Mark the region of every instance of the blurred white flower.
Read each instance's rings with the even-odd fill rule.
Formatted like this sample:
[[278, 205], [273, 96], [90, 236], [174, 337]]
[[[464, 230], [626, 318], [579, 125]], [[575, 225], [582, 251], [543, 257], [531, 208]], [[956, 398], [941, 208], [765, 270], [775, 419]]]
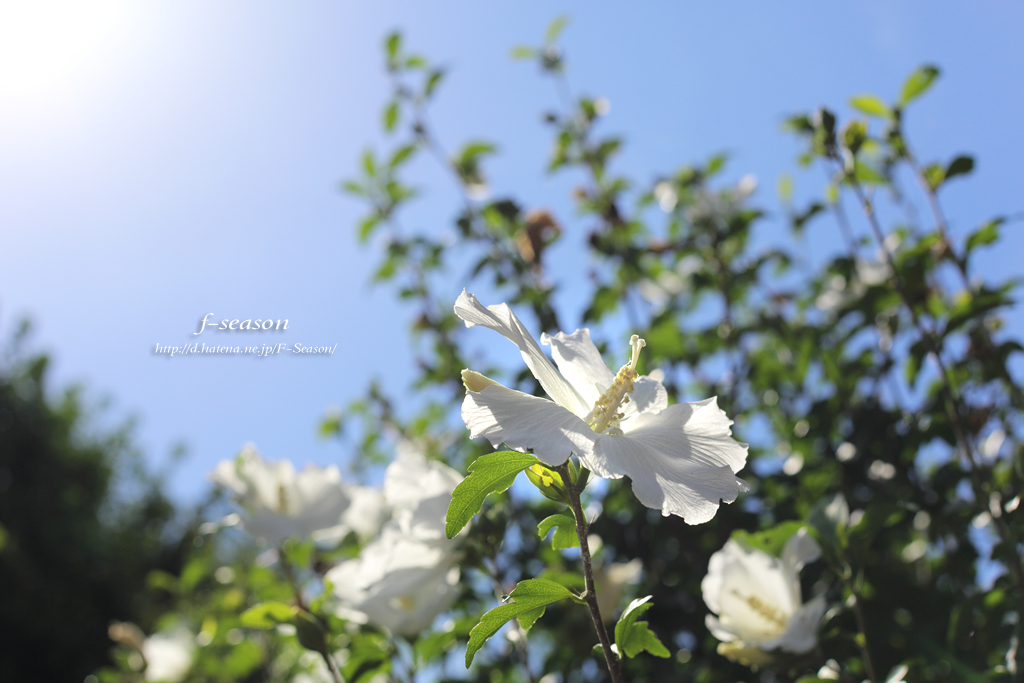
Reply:
[[445, 516], [452, 492], [462, 478], [455, 471], [441, 463], [429, 460], [414, 447], [407, 444], [400, 446], [398, 456], [385, 472], [384, 496], [392, 511], [392, 519], [385, 524], [379, 536], [365, 547], [358, 558], [343, 562], [325, 574], [342, 606], [341, 613], [346, 617], [371, 622], [402, 636], [412, 636], [428, 628], [437, 615], [448, 609], [458, 595], [459, 570], [457, 565], [459, 540], [448, 540], [444, 532]]
[[211, 480], [231, 490], [237, 501], [248, 513], [243, 523], [248, 532], [275, 546], [290, 537], [305, 538], [319, 530], [335, 526], [350, 504], [350, 498], [343, 487], [338, 469], [334, 466], [323, 468], [310, 465], [298, 473], [290, 461], [266, 462], [253, 445], [248, 444], [235, 459], [222, 461], [210, 475]]
[[145, 639], [140, 648], [146, 664], [145, 673], [145, 681], [152, 683], [179, 683], [185, 679], [192, 666], [196, 647], [193, 634], [186, 628], [180, 627], [171, 631], [156, 633]]
[[820, 310], [830, 316], [834, 316], [855, 301], [863, 297], [868, 287], [882, 285], [891, 278], [891, 270], [887, 262], [883, 260], [884, 254], [879, 254], [878, 260], [855, 259], [854, 277], [850, 283], [841, 275], [836, 274], [829, 280], [824, 289], [815, 300], [815, 306]]
[[706, 626], [721, 641], [718, 650], [721, 654], [746, 664], [756, 666], [769, 661], [768, 652], [775, 649], [796, 653], [807, 652], [816, 645], [816, 631], [826, 607], [824, 596], [818, 596], [806, 603], [802, 603], [799, 572], [803, 565], [820, 557], [820, 547], [803, 528], [790, 538], [779, 558], [772, 557], [762, 551], [746, 547], [731, 539], [711, 557], [708, 572], [701, 585], [704, 600], [711, 611], [718, 614], [706, 616]]
[[396, 446], [396, 459], [386, 470], [382, 493], [392, 513], [392, 521], [403, 533], [422, 541], [448, 541], [445, 535], [445, 519], [454, 488], [464, 479], [459, 473], [440, 462], [428, 460], [416, 443], [405, 441]]
[[607, 565], [597, 562], [593, 568], [593, 574], [597, 596], [598, 605], [603, 619], [608, 622], [614, 622], [618, 615], [620, 603], [628, 587], [634, 585], [639, 582], [643, 572], [642, 562], [638, 557], [628, 562], [618, 562]]
[[661, 209], [666, 212], [672, 211], [678, 203], [678, 196], [672, 184], [667, 181], [661, 181], [656, 184], [653, 190], [653, 196], [658, 202]]
[[365, 542], [376, 536], [390, 514], [383, 493], [379, 488], [354, 485], [347, 485], [343, 483], [343, 487], [350, 500], [350, 504], [341, 516], [337, 525], [314, 532], [311, 537], [318, 542], [327, 545], [337, 545], [350, 533], [354, 532], [361, 542]]
[[721, 501], [731, 502], [748, 486], [734, 474], [746, 464], [747, 446], [731, 439], [730, 421], [713, 398], [697, 402], [668, 405], [667, 393], [660, 381], [637, 375], [636, 366], [644, 341], [633, 334], [631, 361], [615, 374], [607, 367], [585, 328], [570, 334], [542, 335], [541, 342], [552, 347], [554, 366], [506, 303], [487, 307], [464, 290], [455, 304], [455, 313], [469, 326], [482, 325], [500, 333], [519, 347], [522, 357], [550, 399], [536, 397], [503, 386], [480, 374], [465, 369], [462, 374], [467, 390], [461, 413], [472, 438], [486, 437], [496, 447], [503, 442], [514, 449], [531, 450], [544, 463], [558, 467], [574, 452], [585, 467], [604, 478], [630, 477], [635, 495], [645, 506], [682, 517], [689, 524], [703, 523], [714, 517]]

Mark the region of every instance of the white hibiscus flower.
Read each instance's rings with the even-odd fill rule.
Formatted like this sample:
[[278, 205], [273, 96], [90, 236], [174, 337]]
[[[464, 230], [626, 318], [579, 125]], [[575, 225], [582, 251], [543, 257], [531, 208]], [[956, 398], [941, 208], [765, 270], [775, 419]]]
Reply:
[[402, 636], [412, 636], [428, 628], [436, 616], [449, 608], [459, 594], [458, 540], [448, 540], [444, 534], [446, 510], [453, 490], [462, 478], [455, 471], [439, 462], [429, 460], [413, 446], [407, 444], [400, 446], [398, 457], [386, 470], [383, 489], [385, 498], [392, 511], [392, 517], [375, 540], [364, 547], [358, 558], [340, 563], [326, 574], [343, 606], [341, 612], [347, 618], [371, 622]]
[[706, 625], [713, 635], [722, 642], [717, 650], [723, 655], [750, 665], [765, 664], [770, 658], [767, 652], [777, 649], [793, 653], [803, 653], [815, 648], [817, 628], [826, 608], [825, 596], [818, 596], [806, 603], [802, 603], [799, 571], [807, 563], [820, 557], [821, 549], [803, 528], [787, 541], [780, 558], [775, 558], [760, 550], [746, 547], [732, 540], [710, 558], [708, 573], [700, 584], [704, 600], [710, 610], [718, 615], [706, 616]]
[[323, 468], [310, 465], [298, 473], [290, 461], [266, 462], [253, 445], [249, 443], [235, 459], [222, 461], [210, 475], [211, 480], [231, 490], [239, 504], [249, 512], [243, 524], [248, 532], [272, 545], [279, 545], [289, 537], [305, 538], [317, 531], [336, 526], [350, 504], [350, 498], [342, 484], [339, 469], [334, 466]]
[[721, 501], [731, 502], [748, 486], [734, 474], [745, 465], [747, 446], [731, 439], [730, 421], [713, 398], [697, 402], [668, 405], [666, 390], [658, 380], [636, 374], [636, 363], [645, 341], [633, 335], [631, 361], [615, 374], [607, 367], [585, 328], [570, 334], [542, 335], [541, 342], [552, 347], [553, 364], [506, 304], [486, 307], [464, 290], [455, 304], [455, 311], [468, 327], [482, 325], [500, 333], [518, 346], [526, 363], [550, 398], [540, 398], [505, 387], [482, 375], [465, 369], [461, 375], [468, 390], [461, 411], [472, 438], [485, 437], [496, 447], [503, 442], [514, 449], [531, 450], [544, 463], [558, 467], [574, 452], [585, 467], [604, 478], [630, 477], [635, 495], [645, 506], [682, 517], [687, 523], [696, 524], [712, 520]]

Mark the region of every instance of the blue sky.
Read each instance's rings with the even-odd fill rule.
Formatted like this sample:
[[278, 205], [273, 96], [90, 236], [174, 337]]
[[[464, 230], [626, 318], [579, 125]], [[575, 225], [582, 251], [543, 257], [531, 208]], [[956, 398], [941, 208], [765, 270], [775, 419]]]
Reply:
[[[184, 442], [190, 455], [170, 473], [171, 491], [182, 500], [196, 499], [212, 466], [252, 440], [270, 457], [329, 464], [343, 456], [337, 445], [317, 440], [314, 427], [326, 408], [356, 398], [374, 376], [402, 400], [413, 371], [404, 315], [387, 293], [365, 286], [376, 253], [355, 243], [353, 228], [364, 207], [338, 192], [339, 181], [354, 174], [361, 149], [387, 144], [378, 127], [388, 88], [380, 57], [383, 35], [399, 27], [411, 48], [450, 68], [431, 118], [441, 139], [453, 148], [468, 138], [493, 139], [502, 152], [487, 168], [494, 191], [553, 209], [567, 225], [566, 238], [554, 253], [567, 325], [577, 324], [586, 260], [576, 259], [587, 228], [570, 211], [571, 176], [548, 177], [543, 170], [550, 141], [539, 114], [557, 100], [535, 66], [509, 60], [512, 45], [538, 41], [550, 19], [564, 12], [571, 18], [563, 37], [573, 89], [612, 102], [603, 130], [624, 134], [626, 147], [616, 169], [643, 182], [723, 150], [731, 155], [724, 181], [752, 173], [761, 181], [754, 201], [779, 214], [774, 187], [779, 173], [794, 170], [798, 198], [820, 191], [821, 174], [796, 171], [797, 144], [778, 129], [785, 114], [825, 104], [846, 115], [848, 96], [869, 91], [893, 100], [906, 74], [925, 62], [942, 67], [941, 81], [909, 114], [910, 137], [924, 158], [948, 160], [961, 151], [976, 155], [977, 173], [950, 185], [944, 201], [953, 234], [961, 236], [991, 216], [1024, 212], [1019, 115], [1024, 108], [1024, 6], [1009, 1], [979, 4], [902, 2], [782, 3], [586, 3], [303, 3], [163, 1], [162, 3], [0, 3], [0, 334], [8, 335], [18, 317], [29, 315], [37, 325], [33, 346], [54, 356], [54, 387], [79, 380], [92, 398], [112, 397], [107, 421], [138, 416], [138, 440], [154, 467], [163, 467], [175, 442]], [[339, 345], [333, 357], [159, 357], [154, 346], [192, 341], [197, 321], [209, 312], [220, 318], [288, 318], [287, 343]], [[409, 170], [425, 195], [402, 220], [412, 228], [440, 231], [451, 225], [458, 198], [447, 179], [425, 160]], [[1008, 227], [1003, 249], [983, 255], [989, 278], [1019, 275], [1024, 243], [1019, 221]], [[823, 258], [837, 242], [824, 221], [800, 248], [809, 259]], [[1022, 334], [1021, 315], [1014, 311], [1011, 327]], [[765, 240], [776, 239], [780, 230], [767, 225]], [[466, 283], [451, 281], [452, 300]], [[253, 341], [279, 341], [265, 332]]]

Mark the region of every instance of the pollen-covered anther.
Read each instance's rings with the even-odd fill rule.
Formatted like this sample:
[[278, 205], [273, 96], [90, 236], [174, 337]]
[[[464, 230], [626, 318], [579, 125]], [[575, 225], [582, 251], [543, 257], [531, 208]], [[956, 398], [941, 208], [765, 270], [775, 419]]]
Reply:
[[621, 367], [611, 386], [596, 401], [589, 422], [592, 429], [597, 432], [602, 433], [611, 427], [618, 427], [618, 422], [624, 417], [624, 413], [619, 411], [619, 407], [629, 401], [627, 394], [632, 393], [634, 380], [638, 377], [636, 370], [640, 349], [647, 345], [645, 340], [634, 334], [630, 340], [632, 350], [630, 363]]

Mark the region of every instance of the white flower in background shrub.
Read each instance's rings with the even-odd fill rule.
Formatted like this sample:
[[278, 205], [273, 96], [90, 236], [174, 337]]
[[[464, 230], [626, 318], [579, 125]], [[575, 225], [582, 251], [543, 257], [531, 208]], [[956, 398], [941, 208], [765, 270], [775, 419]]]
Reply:
[[668, 405], [666, 392], [660, 381], [636, 374], [636, 364], [644, 341], [633, 335], [631, 361], [615, 374], [608, 368], [584, 327], [571, 334], [542, 335], [541, 342], [552, 347], [553, 364], [506, 304], [486, 307], [464, 290], [455, 304], [455, 312], [469, 327], [481, 325], [497, 331], [518, 346], [524, 360], [550, 399], [532, 396], [503, 386], [478, 373], [464, 369], [462, 376], [468, 390], [461, 413], [472, 438], [486, 437], [496, 447], [503, 442], [514, 449], [531, 450], [544, 463], [557, 467], [574, 452], [585, 467], [604, 478], [630, 477], [635, 495], [645, 506], [679, 516], [692, 525], [712, 520], [721, 501], [731, 502], [748, 486], [734, 474], [746, 464], [747, 446], [731, 439], [730, 421], [713, 398], [697, 402]]
[[348, 485], [343, 482], [343, 488], [350, 500], [350, 504], [338, 521], [337, 525], [313, 533], [312, 538], [319, 543], [328, 546], [338, 546], [350, 533], [354, 533], [361, 542], [365, 542], [377, 535], [389, 516], [390, 512], [382, 492], [379, 488], [355, 485]]
[[363, 548], [358, 558], [343, 562], [327, 572], [325, 579], [331, 582], [335, 595], [342, 604], [341, 613], [348, 618], [367, 621], [403, 636], [413, 636], [428, 628], [435, 618], [450, 607], [459, 594], [458, 539], [450, 540], [444, 536], [445, 515], [452, 492], [461, 479], [457, 472], [441, 463], [429, 460], [415, 449], [402, 446], [396, 459], [385, 471], [384, 497], [392, 508], [392, 519], [385, 524], [379, 536]]
[[392, 521], [406, 534], [423, 541], [448, 540], [445, 535], [445, 519], [454, 489], [463, 479], [459, 473], [440, 462], [428, 460], [417, 444], [407, 441], [400, 441], [396, 447], [396, 460], [386, 469], [383, 487], [384, 498], [391, 511]]
[[171, 631], [156, 633], [145, 639], [140, 649], [146, 663], [145, 680], [150, 683], [179, 683], [185, 680], [193, 664], [196, 646], [193, 634], [186, 628], [180, 627]]
[[770, 660], [769, 651], [777, 649], [793, 653], [804, 653], [814, 648], [817, 641], [816, 632], [826, 607], [824, 596], [818, 596], [806, 603], [802, 603], [799, 571], [807, 563], [820, 557], [820, 546], [801, 528], [786, 544], [780, 558], [773, 557], [760, 550], [747, 547], [730, 539], [722, 549], [711, 556], [708, 572], [701, 585], [704, 600], [710, 610], [718, 615], [706, 616], [706, 625], [713, 635], [722, 641], [717, 651], [730, 658], [755, 667]]
[[289, 461], [268, 462], [264, 460], [254, 446], [248, 444], [235, 459], [220, 462], [210, 476], [211, 480], [231, 490], [237, 501], [249, 513], [243, 523], [247, 531], [273, 545], [279, 545], [288, 537], [305, 538], [317, 531], [336, 526], [351, 502], [342, 484], [338, 468], [334, 466], [325, 468], [309, 465], [299, 473]]

